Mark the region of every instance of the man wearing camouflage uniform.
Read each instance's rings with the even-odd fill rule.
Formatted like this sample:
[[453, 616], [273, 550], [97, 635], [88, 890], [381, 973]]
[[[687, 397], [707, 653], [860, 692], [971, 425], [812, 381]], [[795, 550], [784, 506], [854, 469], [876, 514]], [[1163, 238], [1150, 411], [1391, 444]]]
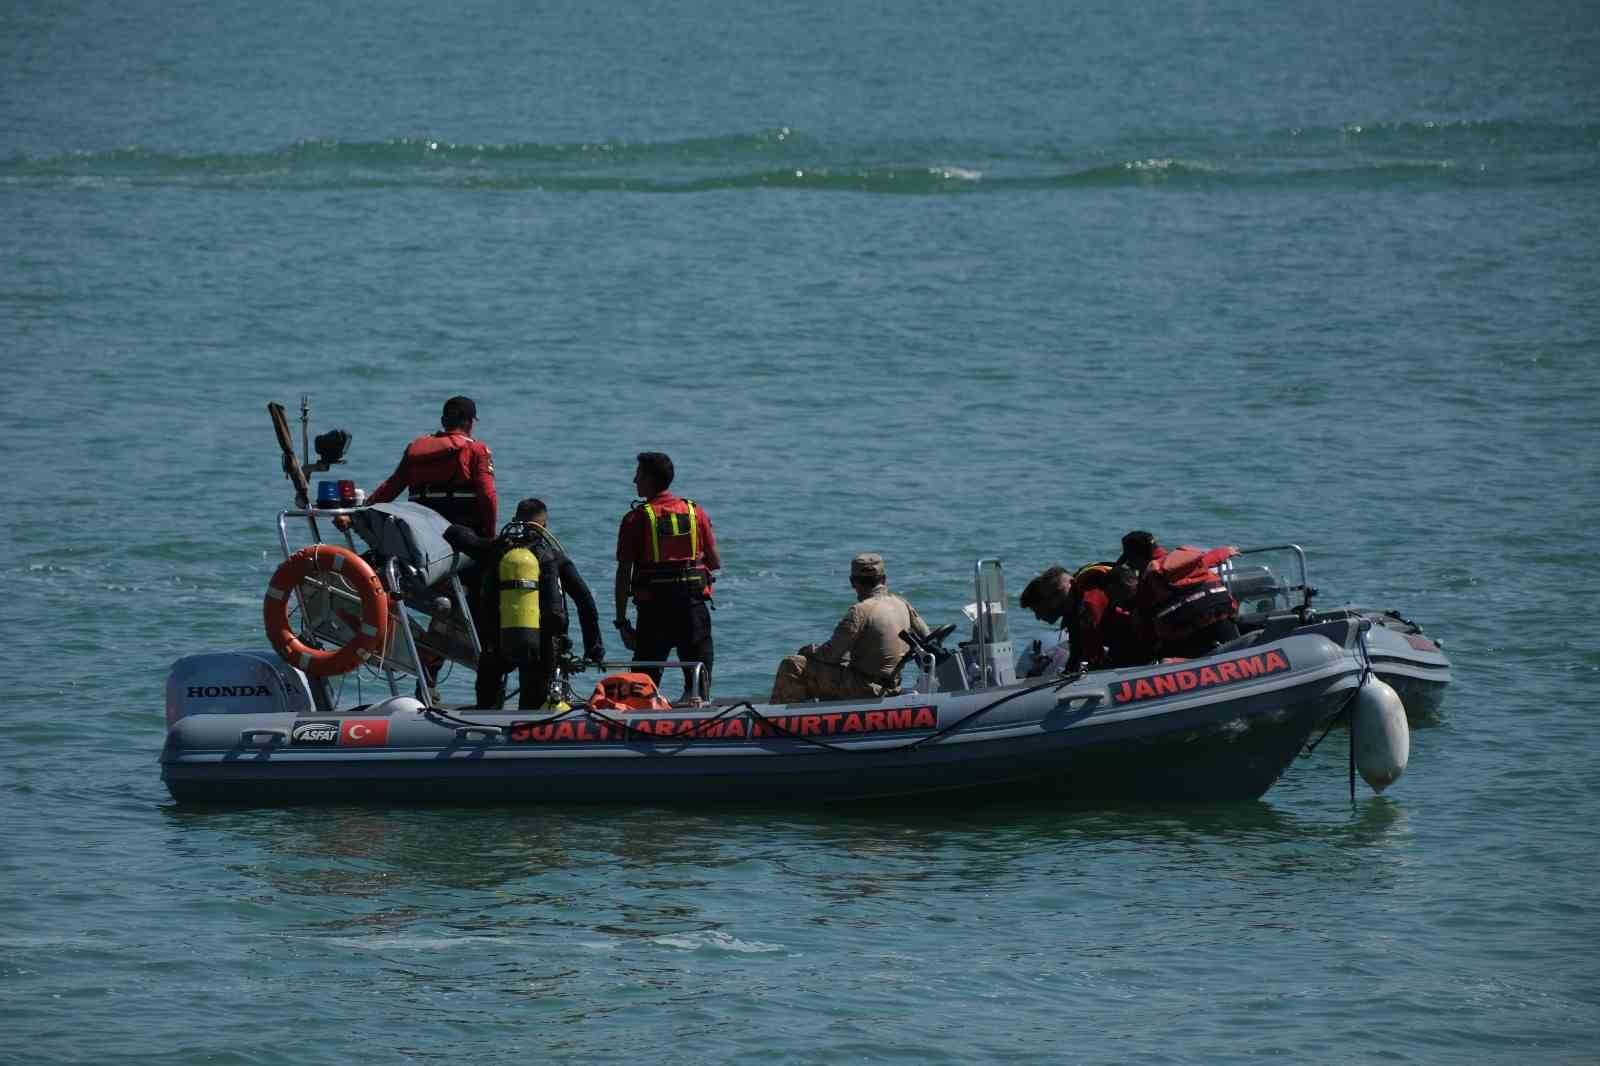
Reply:
[[900, 687], [899, 664], [911, 647], [898, 635], [907, 628], [922, 637], [930, 631], [911, 604], [887, 589], [883, 559], [878, 553], [865, 553], [852, 559], [850, 580], [858, 600], [844, 615], [829, 640], [821, 646], [809, 645], [780, 662], [770, 699], [771, 703], [794, 703], [812, 699], [878, 698]]

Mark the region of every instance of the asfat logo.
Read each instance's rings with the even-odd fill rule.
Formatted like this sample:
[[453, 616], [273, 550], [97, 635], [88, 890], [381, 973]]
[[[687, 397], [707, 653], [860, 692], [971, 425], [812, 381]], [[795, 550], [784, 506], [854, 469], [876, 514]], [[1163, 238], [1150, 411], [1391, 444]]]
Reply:
[[341, 731], [340, 722], [331, 720], [302, 720], [295, 723], [291, 731], [290, 744], [298, 746], [333, 746], [338, 745]]

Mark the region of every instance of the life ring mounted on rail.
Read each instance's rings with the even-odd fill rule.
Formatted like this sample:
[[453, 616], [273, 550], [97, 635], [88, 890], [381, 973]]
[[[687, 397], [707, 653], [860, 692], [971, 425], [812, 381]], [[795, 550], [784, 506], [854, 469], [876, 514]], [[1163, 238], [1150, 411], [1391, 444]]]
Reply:
[[[390, 599], [374, 569], [353, 550], [335, 545], [315, 544], [291, 554], [271, 576], [263, 603], [263, 616], [269, 641], [284, 660], [314, 676], [329, 677], [354, 671], [368, 653], [381, 652], [387, 635]], [[361, 616], [352, 639], [340, 647], [328, 650], [313, 648], [300, 639], [289, 622], [289, 602], [296, 586], [312, 575], [336, 575], [360, 598]]]

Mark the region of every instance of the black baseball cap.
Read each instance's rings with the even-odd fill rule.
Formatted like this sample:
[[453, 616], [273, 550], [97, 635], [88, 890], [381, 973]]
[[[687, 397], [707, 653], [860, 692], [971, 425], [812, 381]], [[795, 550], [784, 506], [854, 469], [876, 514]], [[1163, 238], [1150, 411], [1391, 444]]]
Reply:
[[457, 395], [450, 398], [444, 403], [441, 421], [446, 425], [462, 425], [469, 421], [475, 420], [477, 415], [475, 402], [471, 398]]
[[1132, 558], [1140, 558], [1147, 559], [1152, 557], [1158, 544], [1157, 538], [1151, 532], [1140, 530], [1127, 532], [1121, 539], [1122, 553], [1114, 565], [1124, 565]]

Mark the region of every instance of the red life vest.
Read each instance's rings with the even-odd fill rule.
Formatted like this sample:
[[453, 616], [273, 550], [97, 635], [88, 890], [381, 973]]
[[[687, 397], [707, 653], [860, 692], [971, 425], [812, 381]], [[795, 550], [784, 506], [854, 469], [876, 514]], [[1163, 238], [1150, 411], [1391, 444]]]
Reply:
[[1062, 621], [1071, 641], [1070, 666], [1083, 662], [1093, 669], [1108, 665], [1125, 665], [1142, 659], [1142, 645], [1148, 642], [1139, 639], [1135, 616], [1121, 606], [1112, 603], [1106, 590], [1116, 564], [1101, 562], [1084, 566], [1072, 575], [1072, 583]]
[[1150, 562], [1141, 580], [1141, 599], [1157, 640], [1168, 642], [1178, 641], [1220, 621], [1237, 617], [1237, 604], [1213, 566], [1237, 553], [1231, 546], [1210, 551], [1184, 546], [1167, 552]]
[[449, 498], [462, 494], [467, 498], [476, 498], [468, 462], [469, 448], [473, 439], [457, 431], [443, 431], [416, 439], [407, 447], [405, 455], [405, 474], [411, 499]]
[[472, 480], [470, 464], [474, 439], [458, 431], [440, 431], [414, 440], [406, 449], [403, 464], [409, 499], [428, 507], [451, 521], [469, 525], [483, 532], [479, 518], [479, 492]]
[[598, 710], [672, 710], [670, 702], [660, 695], [654, 680], [647, 674], [630, 672], [610, 675], [599, 681], [589, 701], [590, 708]]
[[644, 540], [647, 546], [644, 558], [637, 561], [634, 576], [634, 595], [640, 601], [677, 594], [687, 594], [692, 598], [710, 598], [712, 593], [708, 570], [704, 564], [704, 547], [701, 542], [696, 504], [690, 499], [674, 498], [660, 503], [643, 502], [638, 507], [646, 526]]

